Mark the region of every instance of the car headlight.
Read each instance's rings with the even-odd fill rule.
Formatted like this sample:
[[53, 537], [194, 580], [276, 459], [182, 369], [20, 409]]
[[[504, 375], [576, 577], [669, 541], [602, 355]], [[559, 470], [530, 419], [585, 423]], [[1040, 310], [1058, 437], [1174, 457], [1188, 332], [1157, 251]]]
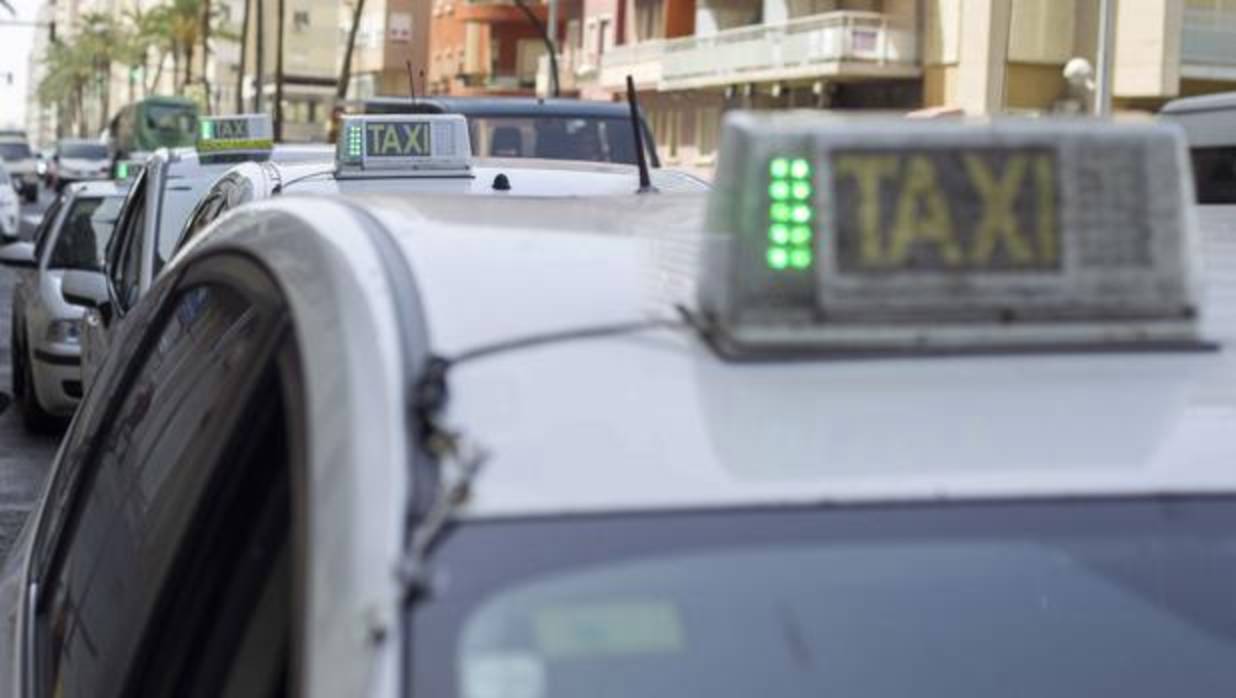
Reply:
[[80, 320], [57, 320], [50, 323], [47, 329], [46, 336], [46, 341], [53, 343], [79, 344], [80, 340]]

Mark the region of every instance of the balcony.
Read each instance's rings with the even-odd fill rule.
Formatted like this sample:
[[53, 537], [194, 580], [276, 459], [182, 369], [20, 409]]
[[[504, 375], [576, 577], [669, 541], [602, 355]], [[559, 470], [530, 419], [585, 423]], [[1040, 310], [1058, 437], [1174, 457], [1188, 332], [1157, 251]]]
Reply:
[[618, 47], [602, 56], [599, 77], [600, 86], [613, 90], [620, 89], [629, 73], [641, 87], [671, 90], [721, 86], [747, 82], [778, 81], [821, 77], [878, 78], [916, 77], [921, 74], [914, 27], [889, 16], [874, 12], [842, 11], [811, 16], [780, 24], [748, 26], [707, 35], [645, 42]]
[[1236, 80], [1236, 11], [1185, 7], [1181, 43], [1181, 77], [1199, 79]]

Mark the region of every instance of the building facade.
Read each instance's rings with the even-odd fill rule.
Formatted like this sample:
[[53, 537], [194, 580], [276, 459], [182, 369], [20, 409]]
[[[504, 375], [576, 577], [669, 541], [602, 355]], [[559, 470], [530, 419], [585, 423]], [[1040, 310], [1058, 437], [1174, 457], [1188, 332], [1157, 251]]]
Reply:
[[[633, 77], [667, 163], [708, 173], [715, 160], [722, 114], [733, 108], [776, 109], [801, 108], [906, 111], [932, 107], [978, 114], [1089, 110], [1090, 94], [1065, 81], [1062, 69], [1072, 57], [1096, 62], [1100, 0], [560, 0], [564, 19], [558, 36], [560, 81], [572, 94], [599, 99], [621, 99], [628, 74]], [[1236, 0], [1115, 0], [1113, 68], [1113, 104], [1116, 109], [1154, 110], [1175, 96], [1236, 89]], [[542, 61], [538, 87], [545, 94], [549, 82], [547, 61]]]
[[487, 95], [533, 95], [536, 91], [539, 67], [548, 50], [537, 24], [544, 26], [548, 18], [548, 6], [544, 0], [525, 0], [523, 9], [512, 0], [432, 0], [430, 25], [429, 90], [439, 94], [480, 96]]

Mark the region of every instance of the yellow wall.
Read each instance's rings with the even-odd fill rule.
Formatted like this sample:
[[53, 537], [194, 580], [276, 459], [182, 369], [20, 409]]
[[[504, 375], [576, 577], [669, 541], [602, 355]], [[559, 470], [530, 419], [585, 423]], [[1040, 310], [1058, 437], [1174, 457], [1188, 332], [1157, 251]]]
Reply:
[[1048, 109], [1062, 95], [1065, 87], [1060, 65], [1047, 65], [1014, 63], [1007, 66], [1006, 95], [1006, 106], [1011, 109]]

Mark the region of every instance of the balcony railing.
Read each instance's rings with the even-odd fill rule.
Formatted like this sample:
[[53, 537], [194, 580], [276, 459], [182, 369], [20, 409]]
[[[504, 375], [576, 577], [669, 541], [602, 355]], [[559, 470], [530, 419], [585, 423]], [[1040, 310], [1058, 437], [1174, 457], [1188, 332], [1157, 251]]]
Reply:
[[653, 83], [661, 89], [679, 89], [746, 82], [802, 78], [823, 75], [869, 75], [875, 77], [913, 76], [920, 73], [916, 36], [912, 26], [887, 15], [872, 12], [842, 11], [811, 16], [779, 24], [754, 25], [707, 35], [645, 42], [617, 47], [602, 56], [600, 80], [604, 87], [618, 87], [629, 73], [641, 84]]
[[1181, 59], [1186, 71], [1192, 66], [1210, 66], [1222, 69], [1236, 69], [1236, 11], [1186, 7], [1184, 11], [1183, 26], [1181, 41]]

